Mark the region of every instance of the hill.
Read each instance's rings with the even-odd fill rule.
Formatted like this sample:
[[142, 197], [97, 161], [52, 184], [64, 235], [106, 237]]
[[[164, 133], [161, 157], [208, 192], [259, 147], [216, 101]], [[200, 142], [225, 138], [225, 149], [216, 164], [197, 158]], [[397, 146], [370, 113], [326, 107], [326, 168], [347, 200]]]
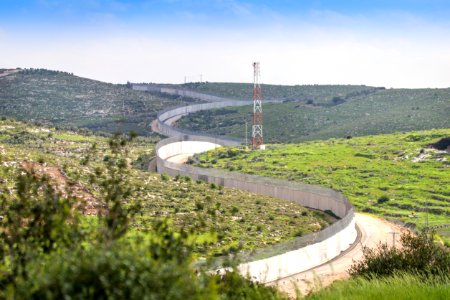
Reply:
[[[221, 255], [241, 249], [250, 250], [261, 248], [287, 240], [293, 239], [300, 234], [304, 234], [322, 229], [332, 222], [333, 218], [321, 212], [306, 209], [300, 205], [273, 198], [207, 184], [201, 181], [193, 182], [190, 178], [170, 177], [147, 172], [141, 169], [153, 154], [154, 146], [148, 138], [139, 137], [127, 146], [128, 164], [133, 167], [125, 179], [133, 188], [132, 200], [140, 205], [139, 213], [133, 220], [134, 231], [146, 232], [157, 221], [164, 218], [171, 219], [175, 227], [198, 234], [199, 243], [196, 250], [199, 255]], [[110, 160], [113, 155], [108, 145], [110, 139], [90, 134], [83, 134], [46, 127], [35, 126], [10, 120], [0, 120], [0, 195], [12, 195], [16, 189], [15, 178], [25, 169], [34, 171], [50, 177], [57, 190], [69, 185], [73, 186], [75, 194], [80, 195], [80, 201], [86, 204], [84, 220], [90, 224], [95, 223], [95, 217], [102, 204], [96, 200], [101, 199], [99, 177], [99, 173]], [[5, 214], [0, 206], [0, 216]], [[95, 152], [91, 150], [95, 143]]]
[[[426, 224], [427, 211], [429, 226], [437, 226], [439, 234], [450, 244], [450, 200], [449, 153], [441, 150], [448, 146], [449, 129], [436, 130], [369, 136], [347, 139], [334, 139], [306, 142], [301, 144], [267, 145], [267, 151], [251, 151], [241, 148], [204, 153], [194, 158], [193, 162], [200, 166], [207, 167], [221, 168], [270, 177], [275, 177], [333, 188], [342, 192], [355, 206], [357, 210], [375, 214], [387, 219], [399, 221], [411, 227], [423, 228]], [[446, 147], [441, 147], [443, 143], [434, 144], [442, 140], [447, 141]], [[227, 155], [231, 151], [233, 155]], [[435, 149], [433, 145], [438, 145]]]
[[[263, 104], [264, 116], [264, 134], [266, 143], [293, 143], [308, 140], [324, 139], [335, 137], [360, 136], [377, 134], [450, 127], [450, 89], [388, 89], [360, 86], [279, 86], [263, 85], [262, 90], [265, 99], [276, 99], [285, 101], [280, 104]], [[178, 122], [178, 126], [214, 134], [226, 135], [245, 138], [245, 120], [251, 125], [252, 115], [252, 106], [220, 109], [204, 112], [198, 112], [183, 118]], [[251, 98], [252, 86], [247, 84], [206, 83], [204, 84], [186, 84], [186, 88], [197, 90], [216, 95], [238, 98]], [[248, 136], [251, 136], [251, 126], [248, 126]]]
[[40, 69], [8, 70], [0, 69], [0, 115], [2, 116], [45, 124], [50, 124], [65, 128], [75, 127], [111, 133], [119, 131], [124, 132], [134, 131], [141, 135], [151, 135], [150, 123], [156, 116], [157, 112], [167, 107], [195, 101], [191, 99], [176, 97], [155, 93], [135, 91], [124, 85], [116, 85], [79, 77], [63, 72]]

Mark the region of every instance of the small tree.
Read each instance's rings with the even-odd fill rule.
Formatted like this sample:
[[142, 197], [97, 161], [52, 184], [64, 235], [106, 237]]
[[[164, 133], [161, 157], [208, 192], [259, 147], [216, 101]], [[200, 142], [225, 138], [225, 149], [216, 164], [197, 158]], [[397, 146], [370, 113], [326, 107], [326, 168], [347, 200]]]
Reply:
[[73, 206], [74, 201], [69, 192], [64, 196], [53, 188], [47, 176], [38, 176], [31, 171], [25, 171], [16, 178], [16, 193], [11, 197], [6, 197], [3, 193], [0, 199], [0, 210], [2, 217], [0, 224], [0, 256], [3, 266], [7, 266], [4, 277], [0, 284], [0, 288], [6, 284], [14, 283], [17, 276], [27, 277], [27, 271], [26, 264], [39, 255], [49, 253], [61, 248], [71, 248], [81, 239], [82, 234], [79, 228], [79, 215]]

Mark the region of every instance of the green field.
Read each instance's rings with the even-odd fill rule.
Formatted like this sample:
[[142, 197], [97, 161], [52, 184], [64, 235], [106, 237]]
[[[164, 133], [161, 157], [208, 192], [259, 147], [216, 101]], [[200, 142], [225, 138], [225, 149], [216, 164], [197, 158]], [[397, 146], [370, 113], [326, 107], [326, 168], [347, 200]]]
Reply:
[[420, 300], [435, 299], [450, 299], [450, 290], [449, 288], [450, 278], [446, 277], [442, 277], [432, 278], [428, 280], [409, 274], [402, 274], [400, 275], [383, 278], [374, 278], [370, 280], [358, 278], [337, 282], [329, 287], [311, 294], [303, 299], [315, 299], [319, 300], [334, 299], [332, 300], [363, 299], [373, 300], [382, 299], [400, 300], [415, 299]]
[[[159, 219], [170, 218], [176, 227], [195, 231], [198, 236], [197, 251], [199, 255], [221, 255], [241, 249], [248, 250], [264, 247], [294, 238], [299, 235], [322, 229], [332, 222], [329, 216], [323, 213], [305, 209], [299, 205], [268, 197], [256, 195], [234, 189], [229, 189], [200, 182], [193, 182], [188, 178], [163, 176], [141, 170], [142, 163], [154, 154], [154, 143], [147, 138], [139, 137], [128, 146], [129, 165], [136, 167], [130, 170], [128, 181], [134, 187], [133, 200], [139, 202], [142, 209], [133, 222], [133, 227], [137, 230], [145, 232]], [[0, 125], [0, 191], [10, 194], [15, 190], [14, 179], [21, 170], [21, 162], [31, 161], [43, 166], [52, 166], [66, 174], [69, 179], [79, 183], [94, 197], [101, 199], [100, 188], [95, 180], [96, 168], [101, 168], [111, 155], [108, 145], [108, 139], [93, 135], [85, 135], [74, 132], [58, 130], [48, 127], [40, 127], [9, 120], [1, 120]], [[83, 163], [95, 141], [98, 150], [90, 156], [90, 164]], [[84, 217], [89, 224], [96, 219], [92, 215]]]
[[196, 101], [192, 99], [170, 96], [157, 93], [134, 91], [124, 85], [117, 85], [74, 76], [68, 73], [41, 69], [26, 69], [0, 78], [0, 116], [11, 117], [20, 120], [31, 121], [44, 124], [50, 124], [64, 128], [76, 127], [89, 129], [93, 131], [112, 133], [119, 131], [124, 132], [134, 131], [141, 135], [147, 136], [151, 134], [150, 123], [155, 119], [158, 112], [167, 107], [188, 103]]
[[[267, 151], [252, 151], [242, 148], [220, 148], [195, 157], [192, 161], [198, 166], [219, 168], [271, 177], [280, 178], [333, 188], [347, 196], [357, 210], [381, 216], [390, 220], [397, 220], [409, 226], [421, 228], [425, 226], [427, 210], [429, 226], [436, 226], [450, 223], [450, 156], [448, 152], [432, 149], [429, 145], [450, 136], [450, 129], [434, 130], [361, 137], [348, 139], [334, 139], [306, 142], [301, 144], [267, 145]], [[437, 230], [438, 232], [449, 244], [450, 240], [449, 227]]]
[[[263, 85], [262, 89], [266, 99], [278, 99], [286, 102], [281, 104], [263, 104], [264, 116], [264, 135], [266, 143], [293, 143], [301, 141], [377, 134], [450, 127], [450, 89], [380, 89], [362, 86], [277, 86]], [[244, 107], [234, 107], [194, 113], [182, 118], [178, 123], [179, 127], [215, 134], [245, 138], [245, 121], [249, 123], [247, 135], [251, 136], [252, 105]], [[251, 99], [252, 86], [242, 84], [209, 83], [198, 85], [197, 90], [217, 95], [239, 98], [244, 96], [246, 91], [246, 99]], [[195, 90], [195, 85], [191, 84], [186, 86]]]

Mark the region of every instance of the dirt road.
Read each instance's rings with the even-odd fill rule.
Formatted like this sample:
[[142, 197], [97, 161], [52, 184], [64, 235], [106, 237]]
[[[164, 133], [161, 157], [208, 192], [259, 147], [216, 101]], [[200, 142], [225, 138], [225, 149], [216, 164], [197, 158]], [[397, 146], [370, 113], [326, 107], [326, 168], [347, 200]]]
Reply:
[[362, 258], [362, 247], [366, 246], [371, 248], [375, 247], [379, 242], [384, 243], [393, 244], [393, 237], [395, 234], [395, 244], [399, 245], [400, 233], [407, 229], [384, 220], [369, 215], [356, 213], [356, 223], [361, 233], [360, 242], [350, 249], [344, 252], [340, 256], [325, 264], [304, 272], [270, 283], [269, 285], [274, 285], [293, 298], [296, 294], [296, 288], [303, 294], [307, 294], [311, 290], [326, 286], [339, 279], [343, 279], [349, 277], [347, 271], [353, 263], [354, 260], [358, 260]]

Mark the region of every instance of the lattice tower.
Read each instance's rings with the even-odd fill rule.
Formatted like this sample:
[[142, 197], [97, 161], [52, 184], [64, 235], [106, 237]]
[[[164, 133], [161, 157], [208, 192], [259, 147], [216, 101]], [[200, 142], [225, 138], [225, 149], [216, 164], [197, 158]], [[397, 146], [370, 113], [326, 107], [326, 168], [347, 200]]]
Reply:
[[262, 97], [261, 88], [259, 83], [260, 71], [260, 62], [253, 62], [254, 72], [254, 77], [253, 98], [253, 102], [254, 106], [253, 113], [252, 139], [252, 149], [260, 149], [264, 148], [263, 135], [263, 124]]

